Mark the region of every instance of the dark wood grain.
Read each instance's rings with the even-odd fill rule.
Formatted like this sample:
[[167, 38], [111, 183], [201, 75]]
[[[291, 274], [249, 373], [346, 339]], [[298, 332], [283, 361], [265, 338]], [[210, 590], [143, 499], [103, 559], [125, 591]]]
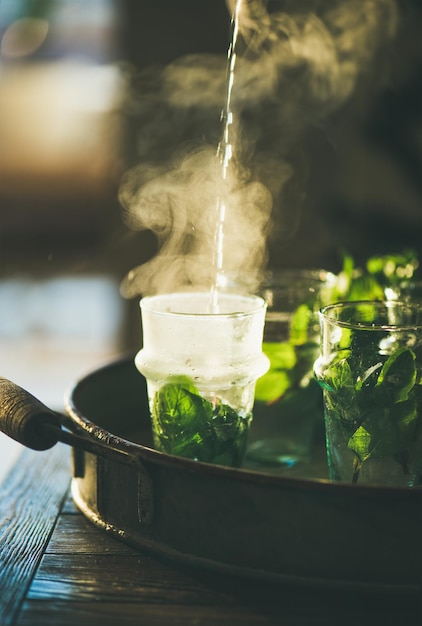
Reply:
[[13, 470], [9, 473], [0, 490], [0, 626], [12, 624], [16, 613], [39, 563], [51, 534], [52, 529], [63, 501], [70, 478], [70, 466], [69, 451], [60, 445], [46, 453], [24, 450]]
[[421, 626], [420, 598], [416, 596], [391, 596], [295, 587], [224, 576], [216, 573], [183, 567], [143, 551], [135, 550], [98, 529], [75, 510], [71, 502], [67, 501], [63, 509], [39, 568], [27, 594], [17, 626], [81, 625], [88, 626], [93, 624], [133, 626], [189, 625], [204, 626], [275, 626], [279, 624], [286, 626], [355, 626], [391, 625]]
[[1, 505], [2, 559], [0, 608], [0, 626], [92, 626], [96, 624], [130, 626], [348, 626], [418, 626], [422, 623], [421, 598], [416, 594], [408, 595], [364, 594], [330, 589], [290, 586], [222, 575], [215, 572], [184, 567], [145, 551], [136, 550], [96, 527], [77, 511], [70, 498], [68, 487], [70, 475], [67, 457], [58, 445], [52, 453], [25, 452], [3, 488]]
[[139, 605], [139, 603], [109, 603], [105, 604], [101, 602], [83, 603], [74, 602], [71, 613], [68, 606], [64, 603], [53, 603], [39, 604], [23, 617], [19, 622], [19, 626], [46, 626], [50, 624], [65, 626], [82, 626], [86, 624], [106, 626], [250, 626], [276, 626], [283, 622], [265, 616], [253, 613], [246, 609], [213, 607], [194, 607], [187, 605], [181, 606], [176, 609], [171, 605]]
[[205, 585], [201, 578], [197, 578], [182, 571], [169, 568], [143, 555], [136, 555], [121, 557], [114, 555], [97, 556], [87, 555], [76, 564], [75, 559], [51, 557], [45, 558], [27, 596], [28, 600], [42, 600], [47, 598], [61, 601], [94, 600], [106, 603], [112, 602], [148, 604], [197, 605], [217, 605], [226, 606], [237, 604], [233, 595], [210, 585]]
[[113, 553], [121, 555], [133, 554], [134, 550], [124, 543], [116, 540], [112, 540], [108, 534], [104, 531], [99, 529], [79, 513], [76, 518], [71, 514], [62, 514], [57, 523], [56, 527], [46, 551], [48, 553], [59, 554], [64, 555], [69, 554], [73, 556], [80, 553], [85, 554], [108, 554]]

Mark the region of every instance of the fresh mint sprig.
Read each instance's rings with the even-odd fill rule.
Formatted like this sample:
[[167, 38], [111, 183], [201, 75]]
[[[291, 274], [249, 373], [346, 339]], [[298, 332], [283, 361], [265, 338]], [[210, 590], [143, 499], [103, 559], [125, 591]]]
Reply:
[[[318, 339], [310, 336], [311, 324], [314, 325], [315, 303], [311, 298], [299, 305], [292, 316], [289, 329], [289, 336], [282, 342], [263, 342], [263, 350], [270, 360], [270, 367], [267, 373], [256, 382], [255, 400], [268, 404], [274, 404], [289, 391], [297, 388], [309, 372], [315, 359]], [[332, 286], [324, 285], [324, 301], [319, 303], [320, 306], [340, 301], [365, 300], [384, 300], [386, 287], [396, 288], [404, 282], [414, 279], [419, 265], [416, 252], [412, 250], [405, 250], [401, 253], [369, 257], [362, 267], [357, 266], [355, 259], [349, 253], [344, 253], [342, 259], [342, 268]]]
[[409, 348], [404, 347], [397, 350], [382, 362], [375, 364], [365, 371], [360, 370], [360, 363], [353, 359], [351, 351], [331, 365], [324, 373], [322, 386], [327, 390], [326, 397], [327, 407], [333, 419], [338, 420], [338, 426], [346, 439], [348, 447], [355, 455], [352, 482], [357, 482], [363, 464], [372, 458], [392, 457], [401, 465], [405, 474], [409, 473], [409, 465], [414, 449], [418, 444], [417, 432], [421, 414], [418, 410], [421, 387], [418, 383], [414, 352]]
[[255, 399], [266, 404], [273, 404], [283, 396], [291, 389], [298, 387], [303, 378], [308, 374], [317, 355], [318, 346], [317, 339], [310, 336], [310, 324], [315, 313], [313, 301], [300, 304], [293, 314], [289, 326], [289, 335], [285, 341], [275, 342], [263, 342], [263, 351], [269, 359], [270, 367], [267, 373], [256, 381]]
[[198, 390], [190, 379], [185, 377], [163, 385], [155, 394], [152, 405], [152, 419], [155, 425], [155, 435], [158, 439], [158, 447], [167, 453], [212, 463], [239, 466], [242, 460], [247, 438], [249, 422], [252, 416], [241, 416], [232, 408], [216, 397], [212, 402], [202, 397]]
[[332, 302], [343, 300], [385, 300], [385, 291], [387, 287], [395, 289], [405, 282], [415, 278], [419, 264], [415, 250], [404, 250], [403, 252], [395, 254], [373, 256], [367, 259], [363, 266], [358, 266], [352, 256], [347, 253], [343, 254], [342, 270], [337, 274], [337, 280], [331, 295]]

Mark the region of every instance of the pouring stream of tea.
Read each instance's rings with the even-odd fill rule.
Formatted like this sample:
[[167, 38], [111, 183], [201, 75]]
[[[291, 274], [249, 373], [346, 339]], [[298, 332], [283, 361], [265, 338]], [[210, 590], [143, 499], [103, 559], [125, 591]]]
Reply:
[[226, 201], [226, 185], [228, 168], [233, 155], [233, 141], [231, 135], [233, 120], [233, 114], [231, 101], [235, 75], [235, 70], [237, 55], [236, 48], [239, 30], [239, 14], [243, 0], [237, 0], [231, 20], [231, 36], [228, 53], [226, 84], [226, 95], [224, 107], [221, 114], [221, 119], [223, 126], [222, 138], [217, 148], [217, 157], [220, 161], [223, 193], [217, 196], [216, 207], [216, 226], [214, 236], [213, 265], [215, 279], [211, 288], [211, 313], [217, 313], [219, 309], [218, 304], [218, 290], [224, 283], [224, 229], [227, 206]]

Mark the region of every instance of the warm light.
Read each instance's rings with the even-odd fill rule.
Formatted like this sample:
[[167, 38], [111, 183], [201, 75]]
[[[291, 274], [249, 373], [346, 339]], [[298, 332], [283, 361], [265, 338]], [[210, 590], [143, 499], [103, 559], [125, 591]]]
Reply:
[[66, 177], [74, 190], [75, 180], [101, 180], [113, 165], [116, 153], [116, 143], [119, 139], [119, 122], [115, 114], [120, 104], [123, 86], [118, 68], [111, 66], [93, 66], [74, 62], [59, 61], [44, 63], [11, 65], [3, 68], [0, 78], [0, 108], [2, 120], [7, 120], [0, 129], [0, 169], [3, 177], [9, 177], [10, 185], [13, 178], [22, 189], [22, 176], [26, 179], [25, 188], [29, 190], [29, 175], [35, 185], [40, 185], [45, 175], [51, 180], [51, 184]]

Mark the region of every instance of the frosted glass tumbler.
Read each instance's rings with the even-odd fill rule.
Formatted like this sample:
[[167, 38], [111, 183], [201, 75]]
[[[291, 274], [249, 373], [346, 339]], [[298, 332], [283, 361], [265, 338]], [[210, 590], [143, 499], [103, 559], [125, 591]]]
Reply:
[[140, 302], [143, 328], [143, 349], [136, 355], [135, 366], [146, 377], [155, 448], [167, 453], [212, 463], [239, 466], [243, 460], [252, 413], [256, 380], [268, 370], [269, 361], [262, 351], [262, 344], [266, 305], [260, 297], [220, 292], [216, 298], [212, 298], [210, 292], [185, 292], [144, 297]]

